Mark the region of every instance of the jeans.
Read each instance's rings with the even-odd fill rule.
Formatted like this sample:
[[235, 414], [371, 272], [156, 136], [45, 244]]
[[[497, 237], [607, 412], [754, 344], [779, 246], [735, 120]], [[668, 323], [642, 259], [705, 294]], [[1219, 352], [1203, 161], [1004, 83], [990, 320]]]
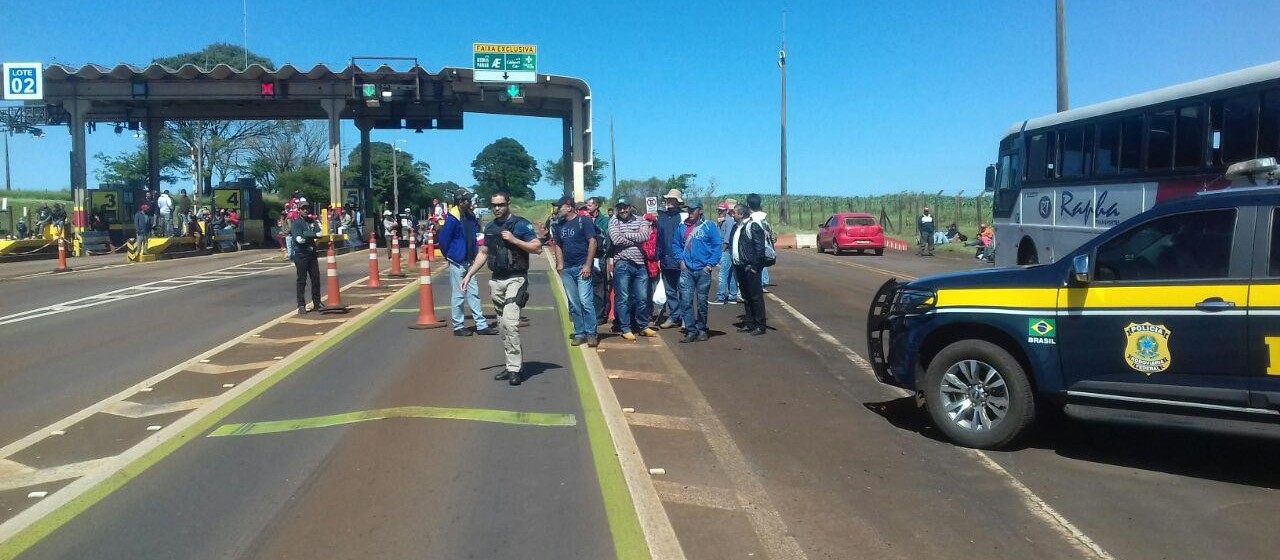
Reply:
[[457, 263], [448, 260], [451, 286], [451, 310], [452, 328], [456, 330], [464, 328], [465, 317], [464, 310], [464, 303], [470, 307], [476, 330], [483, 330], [488, 328], [488, 323], [483, 314], [479, 293], [479, 284], [474, 281], [469, 284], [465, 294], [461, 292], [460, 287], [462, 279], [473, 262]]
[[694, 271], [687, 269], [681, 271], [679, 289], [681, 300], [681, 308], [684, 314], [682, 331], [691, 334], [706, 332], [707, 328], [708, 304], [708, 295], [710, 290], [711, 272], [709, 268]]
[[596, 312], [594, 302], [594, 287], [592, 278], [584, 279], [581, 276], [582, 265], [567, 266], [559, 273], [568, 298], [569, 310], [574, 328], [573, 336], [589, 337], [597, 335]]
[[172, 211], [168, 212], [161, 212], [161, 218], [162, 236], [169, 237], [172, 235], [173, 224], [172, 217]]
[[762, 287], [766, 285], [770, 284], [769, 268], [767, 267], [762, 269], [760, 274], [761, 278], [761, 283]]
[[660, 272], [662, 278], [667, 299], [665, 307], [667, 311], [668, 320], [678, 323], [682, 320], [684, 314], [679, 295], [679, 286], [681, 271], [678, 269], [662, 269]]
[[738, 289], [736, 276], [733, 272], [732, 259], [731, 251], [724, 251], [721, 257], [718, 274], [718, 286], [715, 298], [716, 301], [726, 302], [738, 299]]
[[616, 298], [615, 313], [623, 333], [630, 333], [647, 328], [650, 316], [650, 300], [648, 286], [648, 273], [645, 266], [619, 259], [615, 261], [613, 278]]
[[287, 253], [287, 258], [292, 259], [294, 255], [294, 243], [293, 236], [289, 233], [289, 229], [287, 227], [285, 230], [285, 241]]

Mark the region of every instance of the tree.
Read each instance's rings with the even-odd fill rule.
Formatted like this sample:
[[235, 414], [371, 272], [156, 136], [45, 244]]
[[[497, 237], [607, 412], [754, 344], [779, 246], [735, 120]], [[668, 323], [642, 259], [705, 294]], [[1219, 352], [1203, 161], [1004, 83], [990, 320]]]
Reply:
[[[565, 180], [567, 168], [565, 164], [566, 158], [562, 155], [559, 161], [546, 160], [542, 168], [543, 178], [554, 185], [566, 187], [562, 189], [565, 195], [572, 196], [573, 193], [568, 191]], [[593, 152], [593, 166], [584, 173], [584, 192], [595, 192], [604, 178], [604, 170], [608, 168], [609, 163], [599, 158], [597, 153]]]
[[[101, 165], [96, 175], [101, 182], [120, 184], [139, 184], [146, 185], [148, 181], [148, 160], [147, 147], [144, 142], [134, 152], [110, 156], [98, 152], [94, 157]], [[182, 147], [165, 131], [161, 131], [159, 138], [159, 162], [160, 178], [162, 182], [171, 184], [176, 182], [186, 163]]]
[[[440, 191], [429, 183], [430, 167], [428, 163], [415, 160], [413, 154], [402, 150], [395, 154], [395, 161], [393, 166], [393, 149], [391, 144], [384, 142], [370, 142], [370, 163], [372, 171], [371, 200], [392, 207], [394, 197], [393, 167], [397, 171], [400, 208], [424, 208], [429, 206], [432, 199], [440, 197]], [[358, 186], [363, 184], [364, 174], [360, 159], [360, 150], [358, 146], [349, 153], [348, 164], [343, 171], [343, 182], [350, 186]]]
[[541, 180], [541, 173], [538, 168], [537, 162], [517, 140], [504, 137], [485, 147], [472, 162], [473, 176], [477, 182], [476, 189], [479, 196], [487, 198], [500, 191], [504, 191], [515, 197], [531, 199], [535, 196], [532, 186]]
[[275, 178], [278, 191], [290, 195], [295, 192], [299, 192], [316, 208], [329, 205], [329, 171], [326, 166], [318, 165], [309, 165], [296, 170], [282, 172]]
[[[278, 124], [270, 121], [171, 121], [166, 123], [166, 127], [185, 150], [191, 160], [192, 176], [200, 178], [200, 184], [196, 188], [197, 195], [211, 183], [215, 174], [220, 182], [226, 180], [232, 170], [240, 169], [240, 161], [250, 140], [270, 135]], [[197, 52], [187, 53], [153, 59], [153, 63], [176, 69], [189, 63], [207, 71], [222, 63], [237, 69], [244, 69], [246, 62], [259, 65], [274, 71], [274, 64], [268, 59], [237, 46], [224, 43], [214, 43]]]
[[645, 180], [627, 179], [621, 180], [612, 194], [614, 198], [627, 197], [632, 204], [640, 208], [645, 208], [645, 198], [650, 197], [661, 198], [671, 189], [679, 189], [686, 201], [712, 195], [715, 188], [714, 184], [710, 187], [712, 194], [708, 194], [694, 183], [697, 174], [686, 173], [678, 175], [673, 175], [666, 179], [651, 177]]
[[327, 133], [323, 125], [317, 122], [277, 121], [275, 129], [261, 137], [249, 139], [246, 144], [246, 159], [239, 168], [240, 172], [254, 178], [259, 187], [271, 192], [281, 192], [277, 185], [278, 175], [292, 171], [297, 171], [306, 167], [326, 165]]

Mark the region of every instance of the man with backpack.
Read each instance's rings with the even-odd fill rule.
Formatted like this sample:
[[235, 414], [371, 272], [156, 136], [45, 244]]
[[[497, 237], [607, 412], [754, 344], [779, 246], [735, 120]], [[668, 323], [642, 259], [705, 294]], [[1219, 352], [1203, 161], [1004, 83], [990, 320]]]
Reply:
[[737, 331], [758, 335], [766, 334], [767, 327], [761, 276], [762, 270], [776, 263], [776, 253], [771, 242], [771, 229], [765, 219], [765, 214], [760, 210], [760, 197], [756, 194], [752, 194], [747, 197], [747, 205], [738, 205], [735, 212], [738, 226], [734, 231], [730, 245], [733, 256], [733, 263], [738, 279], [738, 286], [744, 300], [745, 308], [744, 321]]
[[508, 380], [512, 386], [522, 383], [522, 352], [518, 329], [522, 303], [527, 300], [527, 278], [531, 254], [541, 254], [542, 246], [532, 224], [522, 217], [512, 215], [509, 206], [510, 195], [501, 191], [491, 197], [493, 220], [484, 228], [484, 244], [479, 250], [479, 254], [461, 282], [460, 289], [465, 294], [472, 279], [482, 266], [487, 265], [492, 273], [490, 281], [491, 297], [498, 316], [499, 330], [506, 358], [506, 369], [495, 376], [495, 380]]

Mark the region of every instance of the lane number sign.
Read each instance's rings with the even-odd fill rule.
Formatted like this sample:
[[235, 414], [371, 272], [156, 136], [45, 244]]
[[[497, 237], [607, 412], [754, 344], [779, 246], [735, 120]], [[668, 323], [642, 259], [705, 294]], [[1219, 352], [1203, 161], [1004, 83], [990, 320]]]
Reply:
[[3, 78], [3, 99], [12, 101], [31, 100], [42, 100], [44, 96], [43, 83], [43, 71], [41, 63], [3, 63], [0, 67], [0, 72]]

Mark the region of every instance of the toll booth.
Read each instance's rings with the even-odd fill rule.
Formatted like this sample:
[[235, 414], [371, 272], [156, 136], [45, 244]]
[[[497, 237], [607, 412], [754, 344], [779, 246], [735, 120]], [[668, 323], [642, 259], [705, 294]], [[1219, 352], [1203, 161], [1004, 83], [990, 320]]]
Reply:
[[[262, 191], [256, 187], [256, 182], [251, 178], [244, 178], [234, 181], [221, 183], [213, 189], [212, 198], [214, 210], [226, 209], [234, 210], [240, 219], [240, 226], [234, 230], [237, 240], [250, 245], [261, 246], [265, 244], [272, 224], [268, 223], [265, 204], [262, 197]], [[221, 232], [215, 232], [215, 237]]]
[[[134, 236], [133, 216], [144, 197], [143, 184], [121, 184], [103, 183], [96, 189], [89, 190], [90, 214], [98, 213], [108, 224], [107, 237], [111, 245], [118, 246]], [[86, 245], [96, 245], [86, 238]]]

